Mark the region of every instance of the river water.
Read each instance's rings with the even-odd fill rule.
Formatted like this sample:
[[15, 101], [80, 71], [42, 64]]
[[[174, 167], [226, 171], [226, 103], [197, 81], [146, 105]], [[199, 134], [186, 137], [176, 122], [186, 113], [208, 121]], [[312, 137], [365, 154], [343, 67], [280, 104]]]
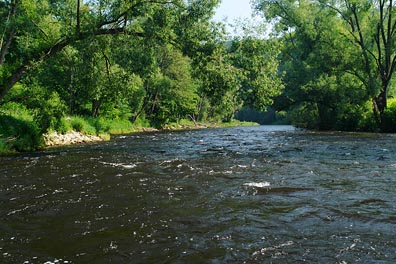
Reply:
[[0, 263], [396, 263], [396, 135], [344, 133], [338, 132], [319, 133], [299, 131], [290, 126], [259, 126], [251, 127], [124, 135], [116, 137], [109, 142], [49, 149], [43, 152], [4, 157], [0, 157]]

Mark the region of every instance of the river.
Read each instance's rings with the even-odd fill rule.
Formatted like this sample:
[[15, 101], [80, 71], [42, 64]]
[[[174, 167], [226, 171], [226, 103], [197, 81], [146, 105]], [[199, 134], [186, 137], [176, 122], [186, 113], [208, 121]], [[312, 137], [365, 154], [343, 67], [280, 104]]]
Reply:
[[396, 135], [334, 132], [305, 132], [290, 126], [258, 126], [237, 128], [145, 133], [117, 136], [112, 141], [86, 145], [51, 148], [42, 152], [0, 157], [0, 263], [243, 263], [396, 263]]

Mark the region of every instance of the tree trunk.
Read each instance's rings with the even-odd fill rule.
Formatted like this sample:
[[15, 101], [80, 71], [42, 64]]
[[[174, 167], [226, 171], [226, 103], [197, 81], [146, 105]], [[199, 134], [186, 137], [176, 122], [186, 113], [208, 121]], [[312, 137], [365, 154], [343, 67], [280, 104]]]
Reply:
[[27, 73], [28, 69], [28, 65], [24, 65], [15, 70], [12, 76], [7, 80], [6, 81], [4, 85], [0, 87], [0, 102], [12, 87], [21, 79], [23, 75]]
[[18, 4], [18, 0], [15, 0], [11, 5], [11, 9], [9, 12], [7, 19], [5, 23], [5, 27], [3, 33], [1, 37], [0, 50], [1, 51], [0, 58], [0, 65], [4, 64], [5, 57], [12, 42], [14, 38], [16, 31], [15, 27], [12, 27], [9, 32], [5, 43], [3, 46], [3, 39], [7, 31], [7, 25], [10, 21], [11, 20], [15, 19], [16, 12]]
[[377, 97], [373, 98], [373, 105], [374, 115], [377, 123], [381, 129], [382, 131], [385, 125], [385, 121], [386, 122], [384, 119], [384, 113], [387, 106], [387, 94], [386, 90], [382, 89], [380, 94]]
[[4, 63], [5, 59], [5, 57], [11, 44], [15, 34], [15, 28], [12, 28], [4, 45], [2, 46], [1, 47], [0, 64], [1, 66]]
[[77, 0], [77, 20], [76, 31], [77, 35], [80, 35], [81, 29], [81, 14], [80, 12], [81, 0]]
[[92, 113], [91, 111], [92, 117], [94, 117], [95, 118], [99, 116], [99, 112], [101, 104], [101, 101], [99, 100], [94, 100], [96, 99], [92, 100]]

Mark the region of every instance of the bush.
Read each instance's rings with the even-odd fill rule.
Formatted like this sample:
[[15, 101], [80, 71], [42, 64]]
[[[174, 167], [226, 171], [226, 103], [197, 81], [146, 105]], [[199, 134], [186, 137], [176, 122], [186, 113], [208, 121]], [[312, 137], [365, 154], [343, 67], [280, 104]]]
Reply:
[[138, 118], [137, 118], [133, 124], [136, 127], [150, 127], [150, 121], [146, 119], [147, 118], [143, 115], [142, 115]]
[[9, 102], [1, 106], [0, 111], [0, 153], [5, 153], [13, 151], [31, 151], [39, 149], [45, 145], [38, 126], [33, 119], [33, 114], [24, 106], [14, 102]]
[[5, 139], [1, 137], [0, 138], [0, 155], [7, 153], [8, 151], [5, 144]]
[[25, 120], [10, 116], [0, 115], [0, 136], [1, 134], [0, 142], [0, 152], [4, 153], [11, 151], [33, 151], [41, 148], [44, 144], [44, 142], [39, 129], [34, 122]]
[[1, 104], [0, 113], [1, 115], [10, 116], [12, 116], [25, 121], [33, 122], [34, 118], [32, 117], [34, 116], [32, 112], [26, 108], [27, 107], [23, 105], [15, 102], [8, 102], [2, 105]]
[[396, 132], [396, 98], [393, 98], [388, 100], [388, 105], [384, 112], [382, 129], [384, 133], [385, 132]]
[[134, 131], [134, 127], [130, 121], [128, 120], [105, 120], [107, 121], [108, 129], [107, 133], [114, 134], [119, 134], [128, 133]]
[[317, 108], [314, 104], [304, 102], [291, 108], [288, 113], [288, 118], [291, 120], [292, 124], [298, 127], [312, 129], [318, 129], [319, 127], [320, 121], [319, 114]]
[[97, 133], [97, 131], [94, 125], [91, 124], [88, 119], [84, 119], [83, 117], [75, 116], [74, 117], [70, 117], [70, 122], [71, 128], [75, 131], [80, 132], [86, 134], [92, 135], [96, 135]]
[[111, 127], [107, 120], [103, 118], [97, 118], [90, 121], [93, 123], [97, 133], [98, 134], [108, 133]]
[[62, 118], [61, 119], [59, 123], [58, 121], [58, 126], [54, 129], [58, 132], [62, 134], [64, 134], [73, 130], [72, 127], [70, 120], [70, 117], [64, 117]]
[[375, 131], [376, 129], [375, 121], [373, 115], [372, 108], [371, 110], [371, 105], [368, 101], [366, 104], [360, 105], [343, 105], [337, 108], [337, 120], [334, 128], [333, 129], [345, 131]]
[[117, 134], [128, 133], [134, 131], [134, 127], [129, 120], [116, 119], [102, 118], [85, 117], [77, 116], [73, 116], [64, 118], [63, 117], [61, 124], [62, 124], [61, 129], [55, 130], [58, 132], [65, 133], [72, 130], [86, 134], [95, 135], [99, 135], [103, 136], [106, 134]]

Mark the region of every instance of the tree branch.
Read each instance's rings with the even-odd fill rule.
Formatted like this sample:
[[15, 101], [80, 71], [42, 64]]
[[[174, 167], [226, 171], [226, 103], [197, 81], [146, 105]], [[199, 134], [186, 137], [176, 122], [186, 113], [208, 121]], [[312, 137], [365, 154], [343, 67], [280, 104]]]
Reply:
[[26, 63], [21, 66], [14, 71], [13, 71], [11, 76], [5, 80], [2, 87], [0, 87], [0, 101], [17, 82], [38, 63], [42, 62], [55, 55], [62, 50], [67, 46], [77, 41], [86, 39], [90, 36], [110, 35], [123, 34], [133, 35], [138, 37], [142, 37], [145, 35], [140, 32], [125, 32], [123, 28], [116, 28], [112, 29], [100, 29], [96, 30], [93, 34], [88, 32], [79, 34], [67, 39], [60, 40], [54, 45], [50, 47], [45, 50], [40, 54], [38, 54], [34, 57], [29, 58]]
[[80, 11], [82, 10], [80, 10], [81, 4], [81, 0], [77, 0], [77, 21], [76, 30], [77, 34], [80, 34], [81, 30], [81, 15]]
[[[113, 19], [101, 21], [93, 25], [93, 31], [82, 32], [80, 16], [81, 0], [78, 0], [77, 15], [77, 24], [76, 31], [70, 36], [65, 36], [57, 41], [58, 42], [48, 48], [44, 48], [41, 52], [37, 52], [30, 57], [26, 58], [25, 63], [14, 70], [9, 77], [2, 81], [0, 89], [0, 101], [19, 80], [37, 64], [55, 55], [69, 45], [78, 41], [86, 39], [91, 36], [110, 35], [124, 34], [131, 35], [138, 37], [143, 37], [145, 32], [128, 32], [125, 27], [128, 14], [140, 5], [147, 4], [173, 4], [177, 5], [176, 1], [172, 0], [142, 0], [138, 1], [126, 8], [125, 11], [121, 12]], [[1, 52], [1, 64], [4, 60], [3, 58], [8, 50], [3, 45]], [[12, 12], [11, 16], [16, 13], [16, 6], [19, 0], [14, 0]], [[12, 38], [8, 37], [8, 41], [10, 46]]]
[[0, 65], [4, 64], [5, 57], [16, 33], [16, 30], [14, 26], [11, 28], [6, 41], [5, 45], [3, 45], [3, 40], [6, 33], [8, 24], [11, 18], [14, 18], [16, 14], [18, 3], [19, 0], [15, 0], [11, 5], [11, 10], [9, 11], [4, 30], [1, 38], [0, 47]]

